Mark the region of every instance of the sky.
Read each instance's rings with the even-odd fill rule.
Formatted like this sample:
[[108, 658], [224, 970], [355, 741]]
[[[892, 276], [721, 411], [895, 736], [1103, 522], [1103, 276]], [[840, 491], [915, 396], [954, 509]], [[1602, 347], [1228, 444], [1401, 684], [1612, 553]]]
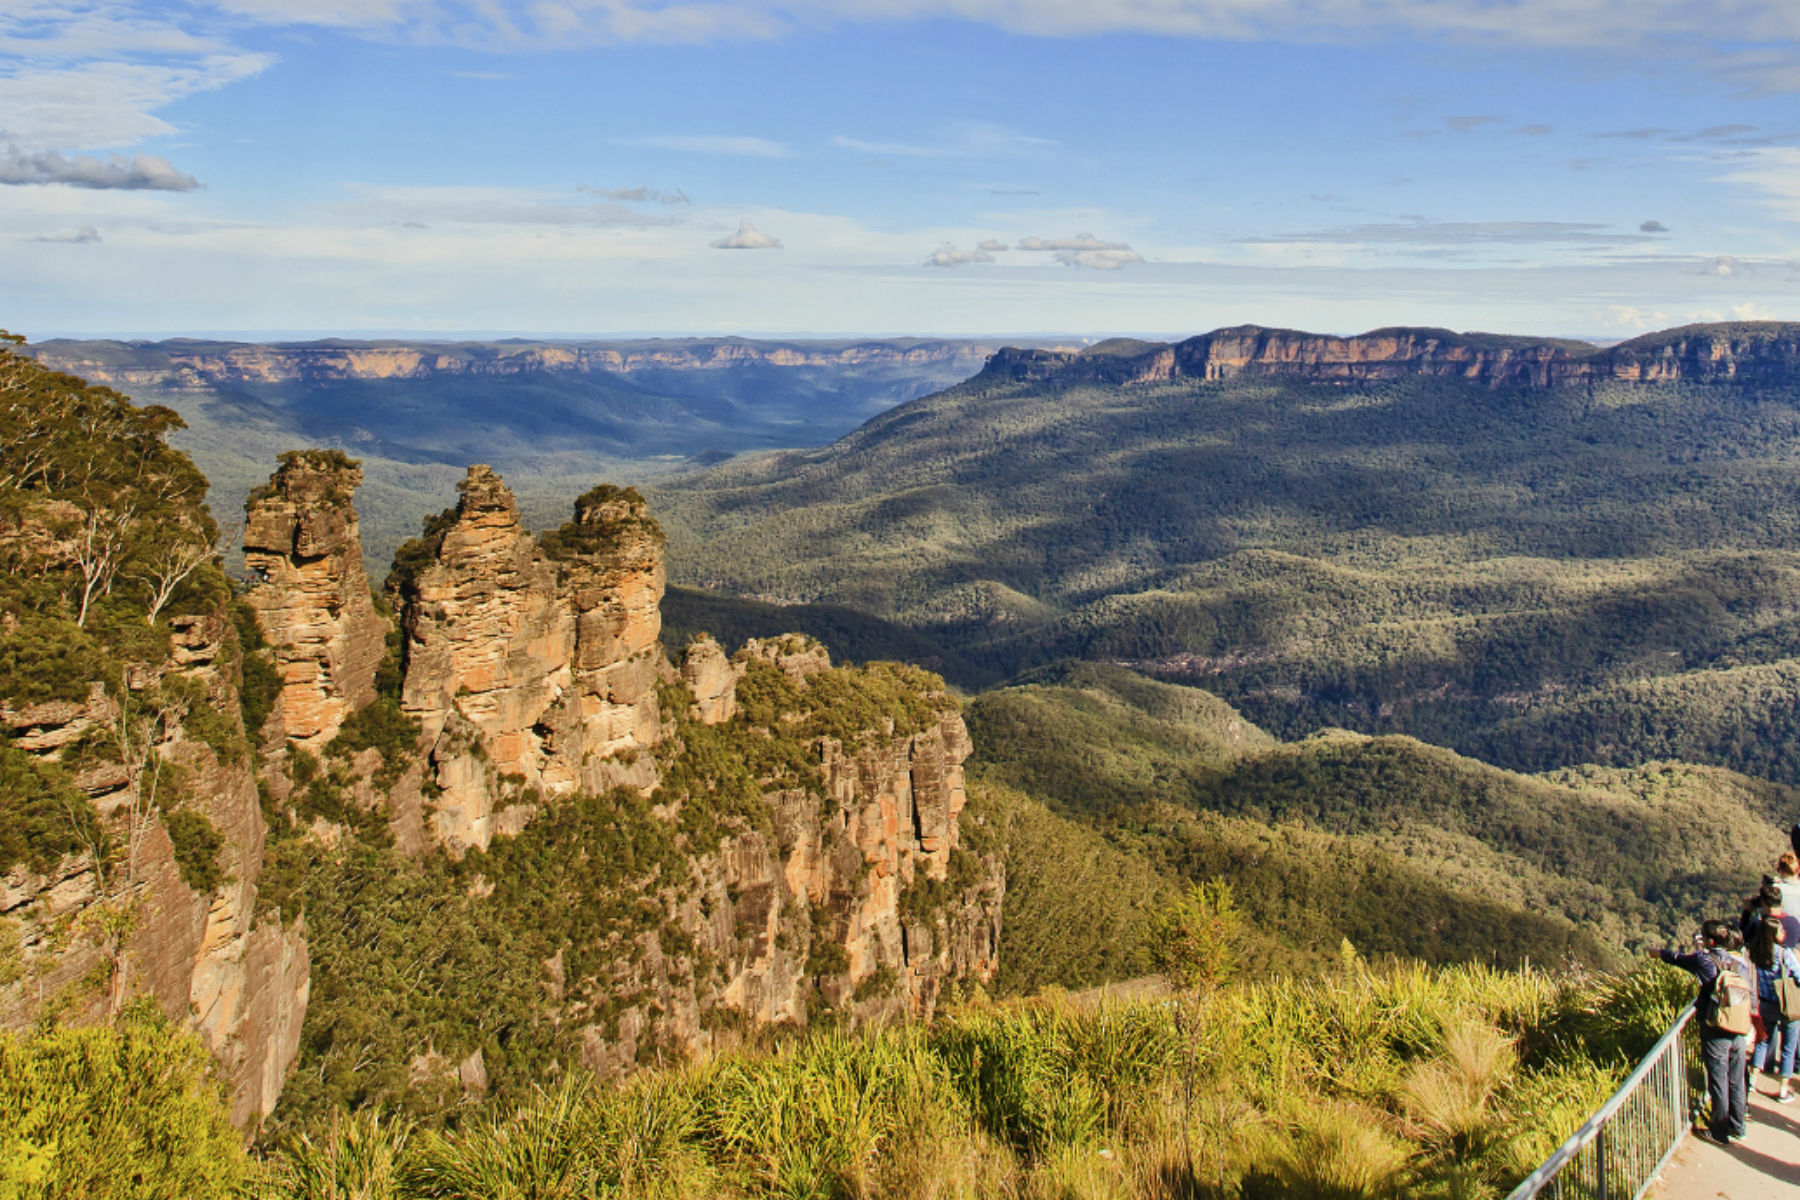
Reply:
[[0, 326], [31, 336], [543, 336], [712, 335], [1182, 336], [1242, 322], [1341, 333], [1403, 323], [1612, 340], [1695, 321], [1800, 318], [1800, 4], [1785, 0], [459, 0], [0, 0]]

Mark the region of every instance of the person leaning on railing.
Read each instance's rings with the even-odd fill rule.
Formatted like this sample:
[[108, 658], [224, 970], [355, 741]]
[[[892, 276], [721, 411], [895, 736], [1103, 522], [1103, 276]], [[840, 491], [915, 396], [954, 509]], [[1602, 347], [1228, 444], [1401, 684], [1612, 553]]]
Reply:
[[[1653, 957], [1687, 970], [1698, 978], [1701, 987], [1695, 1001], [1696, 1019], [1711, 1105], [1708, 1127], [1697, 1134], [1721, 1145], [1746, 1135], [1747, 1090], [1746, 1067], [1748, 1036], [1753, 1023], [1757, 992], [1755, 973], [1749, 962], [1733, 952], [1744, 945], [1741, 935], [1724, 920], [1704, 921], [1693, 952], [1678, 954], [1666, 948], [1651, 952]], [[1726, 971], [1735, 972], [1742, 986], [1733, 988], [1728, 980], [1722, 980]], [[1736, 1003], [1721, 1003], [1721, 999], [1732, 999]]]

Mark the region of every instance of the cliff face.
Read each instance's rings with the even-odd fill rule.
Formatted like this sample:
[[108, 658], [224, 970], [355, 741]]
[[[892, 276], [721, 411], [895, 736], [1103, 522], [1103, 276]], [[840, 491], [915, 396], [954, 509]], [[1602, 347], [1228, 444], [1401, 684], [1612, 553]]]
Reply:
[[375, 677], [383, 654], [387, 623], [375, 610], [365, 573], [353, 496], [362, 472], [339, 454], [304, 452], [287, 456], [268, 486], [252, 493], [247, 504], [244, 544], [246, 569], [257, 582], [246, 595], [272, 647], [283, 684], [274, 719], [280, 723], [275, 733], [315, 753], [336, 735], [345, 717], [375, 699]]
[[512, 376], [545, 373], [672, 371], [713, 371], [747, 366], [798, 367], [923, 366], [961, 360], [978, 362], [993, 348], [964, 342], [910, 340], [846, 343], [775, 343], [716, 338], [625, 343], [504, 343], [418, 344], [335, 341], [291, 344], [52, 342], [32, 349], [46, 364], [113, 387], [175, 391], [201, 391], [232, 384]]
[[272, 1110], [296, 1052], [309, 989], [309, 961], [303, 925], [285, 927], [277, 914], [257, 915], [256, 898], [264, 860], [264, 824], [248, 754], [222, 751], [192, 735], [182, 722], [144, 724], [145, 698], [171, 683], [192, 682], [202, 689], [189, 702], [230, 714], [239, 702], [231, 663], [235, 640], [222, 616], [177, 618], [168, 660], [129, 679], [123, 702], [96, 686], [86, 702], [0, 707], [0, 726], [18, 748], [55, 762], [93, 737], [148, 736], [145, 753], [184, 773], [182, 811], [202, 815], [219, 837], [220, 883], [210, 892], [190, 887], [178, 865], [167, 816], [149, 797], [150, 775], [111, 762], [82, 767], [74, 777], [121, 848], [99, 870], [90, 852], [67, 856], [46, 874], [21, 866], [0, 878], [0, 916], [18, 923], [24, 976], [0, 991], [0, 1027], [23, 1028], [51, 1012], [78, 1023], [103, 1021], [131, 996], [151, 996], [171, 1020], [190, 1024], [215, 1052], [230, 1087], [232, 1119], [249, 1127]]
[[1440, 329], [1392, 328], [1345, 338], [1249, 326], [1223, 329], [1170, 345], [1139, 343], [1077, 351], [1003, 349], [990, 360], [983, 376], [1006, 381], [1128, 385], [1187, 379], [1214, 381], [1242, 377], [1291, 378], [1330, 383], [1382, 382], [1415, 375], [1464, 377], [1491, 385], [1542, 386], [1609, 379], [1633, 382], [1751, 380], [1769, 382], [1793, 378], [1800, 369], [1800, 325], [1769, 322], [1727, 326], [1697, 326], [1650, 335], [1606, 349], [1578, 342], [1457, 333]]
[[[441, 793], [433, 818], [436, 839], [454, 850], [486, 846], [494, 831], [502, 779], [549, 797], [629, 785], [646, 791], [656, 781], [647, 751], [659, 740], [661, 719], [653, 689], [665, 664], [658, 641], [664, 576], [659, 536], [644, 516], [642, 502], [611, 499], [586, 502], [555, 544], [561, 557], [554, 560], [522, 526], [512, 495], [492, 470], [476, 465], [463, 483], [456, 517], [426, 564], [403, 583], [404, 677], [401, 707], [420, 721], [427, 773]], [[501, 820], [503, 827], [529, 817], [522, 809]]]
[[[470, 467], [457, 507], [404, 549], [391, 587], [400, 612], [403, 674], [397, 709], [419, 724], [411, 762], [394, 764], [384, 791], [363, 751], [320, 768], [354, 782], [355, 804], [385, 809], [398, 847], [416, 855], [439, 845], [454, 859], [527, 832], [547, 808], [583, 796], [651, 796], [647, 817], [669, 831], [639, 830], [644, 847], [671, 837], [680, 850], [639, 876], [625, 875], [611, 913], [656, 911], [657, 919], [624, 927], [587, 917], [576, 923], [585, 977], [563, 980], [561, 951], [548, 963], [556, 1025], [578, 1031], [580, 1059], [603, 1074], [625, 1070], [654, 1049], [700, 1051], [748, 1024], [805, 1024], [821, 1004], [859, 1017], [930, 1012], [950, 981], [986, 982], [994, 976], [1004, 882], [999, 860], [962, 845], [963, 763], [972, 748], [963, 722], [935, 679], [917, 672], [900, 681], [833, 668], [824, 646], [797, 636], [751, 643], [732, 658], [708, 637], [690, 643], [677, 670], [659, 642], [664, 572], [661, 534], [636, 493], [601, 485], [578, 500], [571, 522], [537, 537], [522, 528], [512, 494], [490, 468]], [[279, 663], [299, 661], [320, 639], [317, 621], [289, 619], [321, 596], [342, 596], [360, 577], [347, 495], [330, 487], [305, 490], [277, 475], [258, 526], [257, 546], [288, 545], [291, 530], [324, 529], [310, 575], [273, 561], [256, 607]], [[724, 773], [781, 742], [750, 804], [711, 813]], [[880, 695], [905, 715], [843, 721], [836, 707]], [[332, 689], [345, 674], [321, 671], [298, 682], [323, 686], [326, 706], [356, 707]], [[421, 1079], [449, 1070], [437, 1047], [414, 1047]], [[475, 897], [508, 883], [482, 858]], [[356, 836], [344, 826], [314, 825], [315, 837]], [[662, 697], [686, 695], [680, 709], [664, 712]], [[740, 689], [754, 689], [755, 727]], [[659, 787], [667, 771], [681, 777], [675, 790]]]
[[[601, 1074], [624, 1071], [651, 1047], [672, 1044], [691, 1053], [718, 1044], [724, 1011], [751, 1025], [804, 1025], [819, 1004], [859, 1018], [930, 1015], [948, 983], [990, 983], [996, 970], [1005, 876], [996, 856], [970, 853], [960, 843], [960, 817], [965, 801], [962, 764], [972, 749], [962, 717], [948, 710], [912, 734], [868, 737], [852, 747], [826, 737], [812, 746], [823, 789], [779, 789], [765, 795], [773, 816], [772, 830], [739, 833], [694, 860], [686, 885], [663, 894], [669, 923], [693, 946], [677, 964], [658, 933], [646, 935], [637, 967], [616, 981], [616, 991], [635, 999], [608, 1023], [583, 1025], [583, 1061]], [[753, 660], [773, 664], [799, 682], [832, 669], [822, 646], [797, 637], [770, 643], [751, 642], [734, 660], [737, 675]], [[694, 960], [719, 964], [711, 979], [693, 970]]]

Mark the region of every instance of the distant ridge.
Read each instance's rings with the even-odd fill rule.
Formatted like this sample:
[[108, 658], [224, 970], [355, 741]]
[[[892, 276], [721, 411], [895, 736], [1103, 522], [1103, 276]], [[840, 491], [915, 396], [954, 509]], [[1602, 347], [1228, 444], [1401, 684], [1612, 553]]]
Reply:
[[1224, 328], [1171, 344], [1115, 338], [1081, 351], [1004, 347], [992, 356], [976, 382], [1132, 385], [1191, 379], [1210, 381], [1262, 376], [1336, 383], [1377, 382], [1417, 375], [1459, 377], [1500, 385], [1546, 386], [1598, 378], [1636, 382], [1792, 379], [1800, 369], [1800, 323], [1746, 322], [1686, 326], [1645, 335], [1605, 349], [1586, 342], [1417, 327], [1387, 327], [1347, 338], [1249, 325]]
[[311, 341], [266, 343], [175, 338], [159, 341], [72, 340], [54, 339], [25, 348], [43, 364], [110, 386], [196, 391], [227, 384], [524, 376], [538, 374], [628, 373], [651, 370], [717, 370], [747, 366], [802, 367], [930, 366], [966, 361], [970, 368], [993, 350], [993, 343], [954, 339], [762, 340], [727, 337], [573, 342], [521, 340], [448, 342], [394, 339], [354, 340], [331, 338]]

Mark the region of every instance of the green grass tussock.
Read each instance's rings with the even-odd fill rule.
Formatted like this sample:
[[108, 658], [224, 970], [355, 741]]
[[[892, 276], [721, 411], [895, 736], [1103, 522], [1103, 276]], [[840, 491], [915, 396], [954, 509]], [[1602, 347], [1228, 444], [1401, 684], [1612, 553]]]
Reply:
[[1684, 980], [1657, 966], [1620, 976], [1567, 977], [1481, 968], [1369, 967], [1353, 962], [1320, 979], [1269, 981], [1125, 1004], [1054, 997], [955, 1008], [932, 1025], [815, 1033], [769, 1053], [742, 1051], [604, 1086], [580, 1076], [432, 1130], [371, 1110], [335, 1114], [264, 1153], [257, 1186], [266, 1200], [409, 1200], [430, 1197], [772, 1197], [834, 1200], [1066, 1197], [1172, 1200], [1177, 1197], [1458, 1197], [1501, 1194], [1576, 1126], [1657, 1037]]

